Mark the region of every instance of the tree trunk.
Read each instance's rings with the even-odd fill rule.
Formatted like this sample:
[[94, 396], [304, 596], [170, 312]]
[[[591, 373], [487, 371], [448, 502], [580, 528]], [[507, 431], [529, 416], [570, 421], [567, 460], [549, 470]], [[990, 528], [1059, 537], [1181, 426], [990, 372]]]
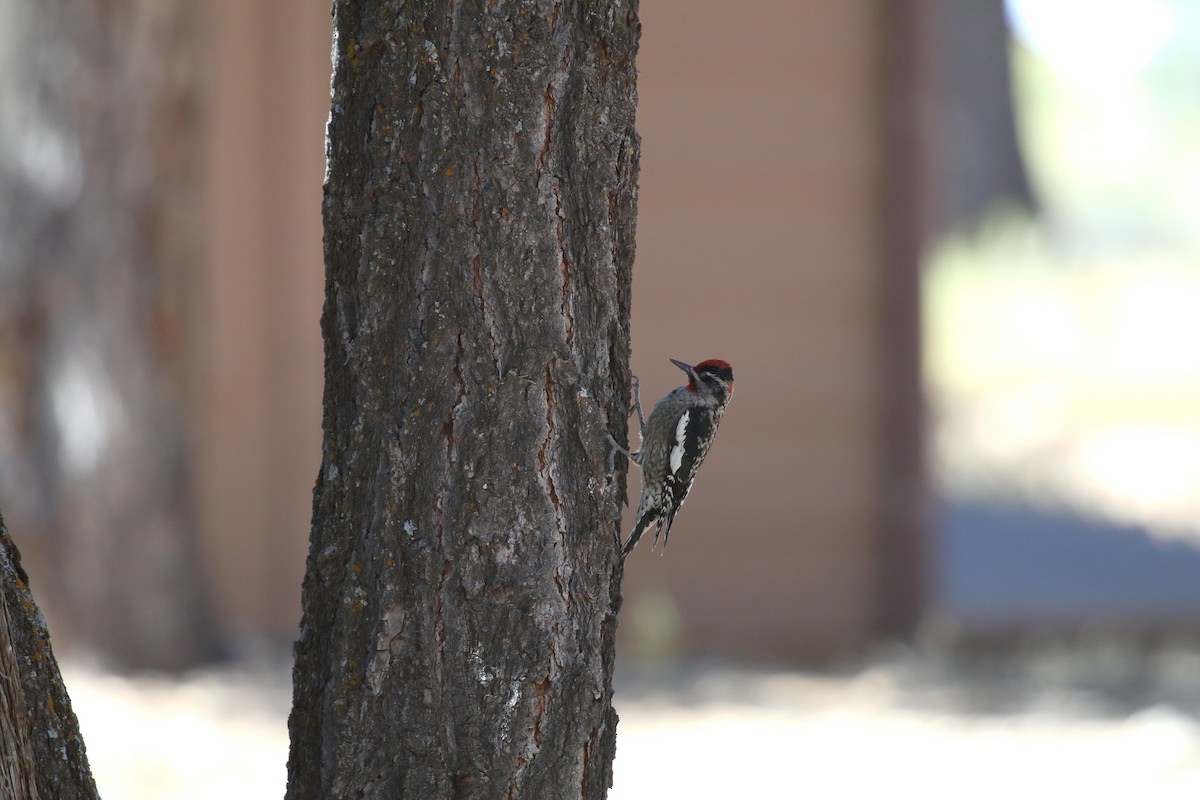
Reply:
[[50, 645], [47, 629], [30, 592], [18, 552], [0, 515], [0, 800], [85, 800], [98, 797], [75, 716]]
[[931, 161], [933, 198], [931, 235], [943, 235], [978, 224], [995, 207], [1037, 211], [1017, 133], [1009, 50], [1011, 42], [1003, 0], [934, 0], [923, 9], [930, 29], [927, 47], [934, 105], [932, 134], [938, 158]]
[[335, 61], [324, 212], [326, 253], [324, 455], [315, 490], [313, 526], [295, 668], [288, 798], [601, 798], [611, 783], [616, 717], [611, 705], [616, 616], [619, 605], [618, 512], [625, 493], [624, 479], [606, 472], [605, 427], [624, 437], [628, 392], [630, 286], [639, 146], [634, 128], [637, 2], [484, 2], [480, 0], [337, 0], [334, 5]]
[[186, 276], [197, 263], [195, 107], [198, 80], [188, 46], [195, 29], [183, 3], [160, 0], [0, 3], [0, 95], [12, 112], [0, 124], [0, 241], [4, 241], [0, 277], [0, 490], [15, 526], [26, 533], [26, 557], [62, 643], [82, 643], [116, 667], [181, 669], [215, 654], [217, 640], [200, 579], [187, 497], [183, 309]]

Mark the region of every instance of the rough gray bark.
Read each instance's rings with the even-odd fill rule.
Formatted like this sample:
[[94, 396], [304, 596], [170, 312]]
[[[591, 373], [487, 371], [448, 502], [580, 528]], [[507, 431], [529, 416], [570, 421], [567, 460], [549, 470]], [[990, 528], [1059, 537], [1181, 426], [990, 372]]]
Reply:
[[98, 797], [75, 716], [49, 642], [48, 630], [30, 593], [18, 552], [0, 515], [0, 800], [85, 800]]
[[601, 798], [610, 784], [617, 718], [611, 704], [616, 615], [619, 604], [618, 513], [625, 483], [606, 472], [605, 426], [624, 437], [628, 392], [629, 321], [638, 147], [634, 126], [637, 0], [577, 2], [338, 0], [334, 3], [335, 60], [325, 203], [326, 258], [324, 456], [317, 483], [290, 723], [289, 798]]
[[116, 667], [181, 669], [213, 655], [217, 642], [198, 572], [187, 498], [183, 303], [185, 275], [196, 266], [196, 75], [189, 46], [195, 30], [184, 3], [147, 0], [0, 2], [0, 132], [0, 386], [0, 489], [12, 523], [26, 534], [26, 555], [61, 643], [84, 644]]

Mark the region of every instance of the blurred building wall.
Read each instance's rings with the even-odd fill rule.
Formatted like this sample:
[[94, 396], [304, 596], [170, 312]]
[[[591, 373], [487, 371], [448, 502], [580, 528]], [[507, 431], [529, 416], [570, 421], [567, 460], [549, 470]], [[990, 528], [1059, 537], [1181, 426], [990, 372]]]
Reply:
[[324, 0], [243, 2], [220, 0], [209, 5], [210, 45], [206, 126], [208, 195], [206, 212], [211, 228], [199, 326], [193, 336], [197, 368], [198, 508], [206, 553], [226, 629], [236, 635], [260, 635], [291, 640], [299, 624], [299, 598], [311, 513], [311, 493], [320, 459], [322, 349], [319, 322], [324, 286], [321, 210], [325, 120], [328, 114], [331, 34], [330, 4]]
[[[662, 559], [641, 546], [628, 563], [622, 631], [632, 648], [654, 650], [671, 626], [656, 615], [677, 615], [679, 645], [684, 651], [769, 657], [827, 657], [860, 648], [888, 627], [887, 606], [918, 603], [920, 598], [888, 596], [889, 591], [919, 592], [923, 557], [917, 537], [886, 543], [884, 535], [901, 536], [888, 521], [888, 448], [904, 440], [884, 427], [917, 423], [885, 414], [887, 404], [916, 392], [917, 364], [886, 364], [899, 336], [916, 337], [915, 265], [897, 265], [888, 237], [904, 234], [889, 223], [885, 176], [901, 174], [887, 162], [898, 154], [887, 139], [886, 47], [899, 47], [896, 8], [883, 3], [769, 2], [738, 4], [707, 0], [687, 3], [643, 2], [638, 125], [643, 141], [637, 260], [634, 275], [634, 368], [647, 395], [657, 396], [680, 378], [667, 359], [725, 358], [734, 365], [738, 389], [704, 470], [674, 527], [671, 547]], [[887, 296], [894, 279], [887, 270], [907, 267], [913, 291]], [[900, 490], [921, 492], [920, 475]]]
[[[711, 457], [677, 523], [665, 559], [642, 544], [628, 562], [622, 634], [631, 655], [666, 646], [684, 652], [775, 657], [827, 656], [860, 648], [884, 629], [889, 604], [915, 601], [888, 592], [918, 592], [923, 556], [915, 537], [887, 544], [888, 448], [896, 446], [883, 408], [897, 387], [911, 395], [919, 379], [913, 364], [887, 364], [893, 337], [912, 334], [914, 292], [888, 298], [888, 270], [896, 267], [883, 182], [894, 154], [885, 138], [884, 47], [889, 36], [887, 3], [768, 0], [745, 4], [710, 0], [644, 1], [638, 124], [643, 144], [638, 250], [634, 276], [634, 367], [649, 403], [681, 379], [667, 359], [730, 359], [739, 388]], [[211, 239], [204, 328], [195, 337], [202, 377], [199, 498], [206, 553], [229, 630], [289, 639], [294, 634], [320, 440], [321, 346], [318, 324], [323, 286], [320, 215], [324, 120], [327, 113], [330, 23], [327, 2], [245, 4], [221, 0], [212, 5], [211, 113], [208, 121]], [[888, 328], [887, 303], [899, 304], [900, 333]]]

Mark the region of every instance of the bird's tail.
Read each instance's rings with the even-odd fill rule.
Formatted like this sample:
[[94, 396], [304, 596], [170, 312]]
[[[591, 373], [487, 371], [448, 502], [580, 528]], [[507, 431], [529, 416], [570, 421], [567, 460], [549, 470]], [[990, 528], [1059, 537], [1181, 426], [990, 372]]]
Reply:
[[636, 545], [646, 530], [653, 524], [659, 521], [656, 508], [649, 508], [644, 510], [640, 516], [634, 529], [622, 550], [622, 557], [627, 556]]
[[674, 512], [666, 515], [663, 519], [659, 521], [658, 529], [656, 531], [652, 548], [658, 544], [659, 536], [661, 533], [663, 546], [662, 553], [665, 554], [665, 550], [669, 536], [669, 532], [674, 516]]

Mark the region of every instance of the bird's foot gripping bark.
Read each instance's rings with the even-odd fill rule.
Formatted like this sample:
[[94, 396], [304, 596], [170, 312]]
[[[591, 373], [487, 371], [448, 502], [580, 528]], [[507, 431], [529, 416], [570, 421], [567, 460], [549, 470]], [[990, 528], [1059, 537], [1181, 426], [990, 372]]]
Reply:
[[[622, 453], [634, 464], [640, 467], [642, 450], [632, 451], [619, 443], [611, 433], [606, 428], [605, 435], [609, 444], [609, 451], [606, 462], [607, 472], [610, 476], [615, 470], [615, 457], [618, 452]], [[639, 437], [644, 440], [646, 429], [646, 425], [640, 401], [640, 383], [637, 378], [633, 376], [632, 384], [634, 399], [634, 405], [639, 421]]]
[[610, 432], [606, 430], [605, 435], [609, 444], [609, 453], [607, 459], [607, 469], [610, 474], [615, 471], [615, 457], [618, 452], [622, 453], [634, 464], [640, 465], [640, 461], [641, 451], [631, 451], [620, 444]]

